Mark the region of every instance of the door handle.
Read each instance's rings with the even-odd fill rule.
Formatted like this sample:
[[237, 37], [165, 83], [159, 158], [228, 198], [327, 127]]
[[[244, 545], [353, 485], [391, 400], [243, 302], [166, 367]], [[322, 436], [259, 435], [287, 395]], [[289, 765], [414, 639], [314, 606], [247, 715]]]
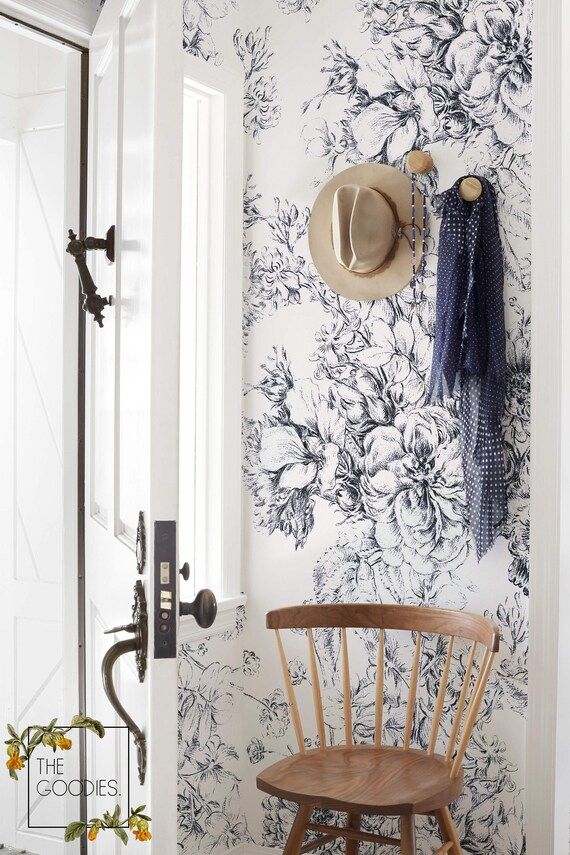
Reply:
[[76, 234], [70, 229], [68, 233], [69, 241], [66, 251], [73, 256], [77, 265], [83, 297], [83, 310], [92, 314], [94, 319], [103, 328], [103, 307], [112, 304], [112, 297], [103, 297], [97, 293], [97, 289], [87, 265], [86, 254], [87, 250], [104, 250], [107, 258], [112, 263], [115, 259], [115, 226], [111, 226], [108, 230], [105, 238], [86, 237], [84, 240], [78, 239]]
[[205, 628], [209, 628], [214, 623], [218, 610], [216, 598], [213, 592], [208, 589], [202, 589], [197, 594], [193, 602], [180, 602], [179, 609], [180, 616], [185, 616], [192, 615], [200, 627]]
[[137, 580], [134, 590], [133, 622], [122, 626], [107, 630], [104, 634], [111, 634], [124, 631], [133, 634], [133, 638], [118, 641], [109, 648], [102, 661], [102, 677], [104, 690], [111, 705], [132, 734], [135, 742], [140, 783], [144, 784], [146, 773], [147, 756], [146, 737], [142, 731], [125, 709], [119, 699], [114, 685], [113, 674], [114, 665], [120, 657], [128, 653], [135, 652], [139, 681], [144, 682], [146, 672], [148, 640], [148, 620], [146, 599], [142, 582]]

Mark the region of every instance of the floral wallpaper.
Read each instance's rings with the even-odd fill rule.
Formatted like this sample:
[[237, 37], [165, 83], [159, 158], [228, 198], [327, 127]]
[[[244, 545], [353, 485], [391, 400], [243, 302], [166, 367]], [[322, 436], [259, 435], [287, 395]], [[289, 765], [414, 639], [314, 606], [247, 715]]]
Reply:
[[[523, 813], [529, 539], [530, 298], [531, 2], [524, 0], [228, 0], [184, 0], [184, 47], [206, 61], [239, 69], [243, 75], [247, 176], [244, 192], [244, 590], [248, 593], [247, 622], [240, 614], [235, 632], [183, 648], [180, 667], [180, 852], [222, 852], [243, 842], [281, 848], [292, 820], [292, 806], [256, 791], [255, 775], [265, 765], [295, 750], [277, 659], [263, 621], [267, 609], [302, 601], [383, 601], [463, 608], [491, 615], [501, 628], [501, 649], [465, 765], [466, 790], [453, 809], [465, 852], [475, 855], [524, 855]], [[437, 195], [462, 174], [483, 173], [496, 189], [506, 272], [508, 391], [503, 424], [508, 477], [509, 516], [494, 550], [477, 563], [466, 520], [456, 401], [426, 406], [433, 336], [438, 236]], [[413, 147], [429, 148], [438, 168], [422, 182], [430, 201], [428, 249], [421, 302], [415, 307], [411, 288], [373, 303], [347, 301], [330, 291], [318, 276], [308, 252], [307, 227], [312, 199], [332, 173], [352, 164], [372, 159], [402, 167], [405, 154]], [[355, 632], [351, 644], [355, 740], [371, 739], [376, 639]], [[385, 739], [395, 742], [402, 733], [412, 650], [395, 633], [387, 645]], [[342, 740], [338, 637], [325, 632], [317, 637], [329, 737]], [[415, 744], [424, 746], [444, 651], [434, 638], [422, 655], [422, 688], [414, 728]], [[303, 637], [286, 638], [292, 674], [300, 694], [308, 742], [315, 741]], [[432, 822], [418, 820], [419, 852], [428, 855], [440, 845]], [[458, 649], [454, 662], [459, 679], [465, 666], [466, 649]], [[395, 831], [392, 821], [373, 821], [368, 827]], [[442, 727], [449, 732], [449, 708]]]

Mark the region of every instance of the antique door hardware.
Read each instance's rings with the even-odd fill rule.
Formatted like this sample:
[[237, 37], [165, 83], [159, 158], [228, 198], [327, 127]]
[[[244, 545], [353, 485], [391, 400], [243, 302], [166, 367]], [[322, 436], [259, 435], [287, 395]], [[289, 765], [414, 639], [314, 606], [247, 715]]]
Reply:
[[115, 226], [113, 225], [108, 230], [105, 238], [86, 237], [85, 239], [78, 239], [76, 234], [70, 229], [68, 233], [69, 241], [66, 251], [73, 256], [76, 262], [79, 274], [83, 297], [83, 310], [92, 314], [99, 327], [103, 326], [103, 307], [112, 304], [112, 297], [103, 297], [97, 293], [97, 289], [87, 265], [86, 254], [87, 250], [103, 250], [110, 264], [115, 261]]
[[142, 509], [139, 513], [136, 537], [136, 553], [137, 571], [141, 576], [144, 571], [146, 563], [146, 530], [144, 516]]
[[177, 652], [177, 639], [178, 617], [192, 615], [200, 627], [209, 628], [213, 623], [217, 614], [217, 601], [212, 591], [205, 589], [198, 592], [193, 602], [189, 603], [178, 602], [178, 572], [183, 579], [188, 580], [190, 575], [190, 568], [187, 561], [178, 571], [177, 555], [176, 524], [175, 520], [156, 520], [154, 526], [154, 591], [155, 595], [154, 616], [154, 659], [176, 658]]
[[[179, 607], [179, 612], [180, 616], [185, 616], [192, 615], [201, 628], [209, 628], [214, 622], [217, 615], [217, 602], [214, 593], [208, 589], [202, 589], [198, 593], [192, 603], [184, 602], [180, 602]], [[182, 578], [187, 582], [190, 577], [190, 566], [188, 562], [185, 562], [179, 572]]]
[[147, 603], [142, 582], [137, 580], [134, 590], [134, 602], [132, 611], [133, 619], [132, 623], [107, 630], [105, 634], [112, 634], [123, 631], [133, 634], [134, 637], [116, 642], [106, 653], [102, 663], [102, 674], [104, 690], [110, 703], [118, 715], [127, 726], [132, 734], [136, 745], [139, 777], [141, 785], [145, 781], [147, 757], [146, 738], [142, 731], [125, 709], [118, 698], [113, 681], [113, 673], [114, 665], [123, 654], [135, 652], [139, 682], [144, 682], [147, 664], [148, 632], [148, 626]]
[[180, 616], [185, 616], [192, 615], [201, 628], [209, 628], [214, 622], [217, 615], [217, 602], [214, 593], [208, 589], [202, 589], [197, 594], [192, 603], [180, 602], [179, 609]]

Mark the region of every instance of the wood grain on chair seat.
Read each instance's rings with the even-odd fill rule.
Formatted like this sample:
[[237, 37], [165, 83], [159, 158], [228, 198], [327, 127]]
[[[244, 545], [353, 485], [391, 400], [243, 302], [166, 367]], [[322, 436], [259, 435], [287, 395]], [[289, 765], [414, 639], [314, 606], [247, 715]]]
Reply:
[[360, 745], [331, 747], [324, 751], [317, 749], [288, 757], [272, 765], [257, 777], [257, 787], [266, 792], [300, 804], [307, 804], [354, 813], [390, 815], [402, 815], [420, 813], [430, 813], [450, 804], [460, 795], [463, 785], [463, 774], [451, 780], [450, 767], [442, 756], [412, 749]]

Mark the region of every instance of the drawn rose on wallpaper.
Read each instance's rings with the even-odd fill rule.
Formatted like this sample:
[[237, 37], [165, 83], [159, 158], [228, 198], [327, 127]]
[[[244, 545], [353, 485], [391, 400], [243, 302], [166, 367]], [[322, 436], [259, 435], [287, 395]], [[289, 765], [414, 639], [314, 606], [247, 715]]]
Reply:
[[530, 129], [532, 106], [531, 77], [531, 46], [528, 17], [524, 15], [521, 3], [503, 0], [480, 0], [464, 18], [465, 30], [450, 42], [445, 61], [459, 90], [459, 99], [481, 128], [491, 128], [499, 141], [518, 155], [529, 155], [531, 150], [531, 136]]
[[452, 563], [465, 554], [466, 530], [462, 471], [457, 425], [446, 420], [440, 408], [432, 407], [398, 417], [393, 425], [377, 427], [367, 435], [364, 443], [365, 457], [362, 487], [364, 509], [370, 518], [376, 520], [375, 536], [386, 563], [398, 566], [404, 561], [417, 562], [428, 559], [418, 572], [434, 572], [434, 565]]

